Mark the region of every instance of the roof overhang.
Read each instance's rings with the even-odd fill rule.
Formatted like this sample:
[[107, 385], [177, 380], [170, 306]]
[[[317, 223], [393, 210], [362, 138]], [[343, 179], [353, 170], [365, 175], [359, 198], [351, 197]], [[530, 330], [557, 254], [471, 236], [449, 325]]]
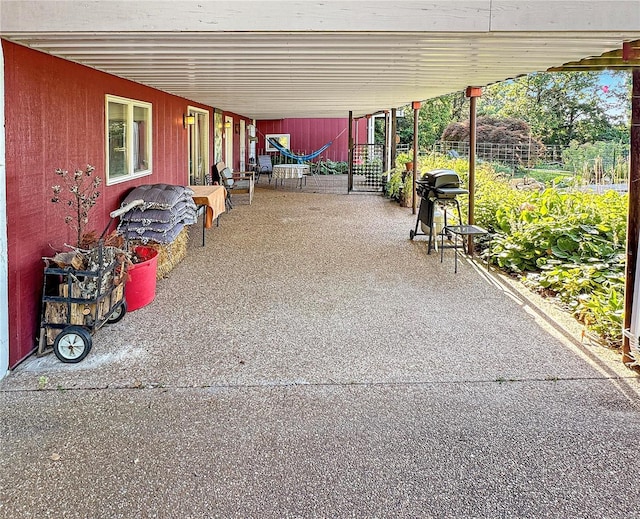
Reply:
[[0, 0], [0, 36], [14, 42], [119, 76], [195, 101], [260, 120], [290, 117], [344, 117], [351, 111], [358, 116], [465, 89], [468, 85], [481, 86], [614, 51], [620, 52], [624, 42], [640, 40], [640, 1], [535, 1], [501, 0], [371, 2], [367, 1], [195, 2], [148, 2], [24, 1]]

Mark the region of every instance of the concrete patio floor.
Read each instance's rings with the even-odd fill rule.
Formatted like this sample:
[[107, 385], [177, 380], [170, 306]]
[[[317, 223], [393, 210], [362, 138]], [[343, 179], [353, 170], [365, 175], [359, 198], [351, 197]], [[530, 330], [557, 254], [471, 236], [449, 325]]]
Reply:
[[206, 246], [201, 248], [199, 227], [193, 228], [187, 257], [157, 288], [156, 301], [95, 333], [93, 350], [80, 365], [62, 365], [53, 355], [28, 359], [0, 383], [0, 517], [112, 518], [303, 517], [640, 517], [637, 462], [640, 458], [640, 387], [637, 376], [620, 365], [619, 357], [592, 346], [583, 346], [543, 318], [526, 296], [465, 259], [454, 275], [452, 251], [427, 256], [424, 238], [408, 241], [414, 218], [409, 211], [377, 195], [333, 195], [277, 190], [261, 185], [250, 207], [237, 196], [235, 209], [221, 218], [221, 227], [208, 230]]

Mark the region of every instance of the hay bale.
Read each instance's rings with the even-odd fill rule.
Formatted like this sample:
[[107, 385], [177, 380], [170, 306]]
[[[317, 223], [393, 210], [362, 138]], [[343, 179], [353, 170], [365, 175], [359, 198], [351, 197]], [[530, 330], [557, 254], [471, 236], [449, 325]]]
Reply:
[[161, 244], [153, 241], [149, 241], [143, 244], [140, 240], [130, 240], [130, 249], [134, 249], [137, 246], [144, 246], [152, 248], [158, 251], [158, 257], [156, 279], [160, 279], [164, 278], [186, 257], [188, 240], [189, 240], [188, 226], [185, 226], [172, 243], [168, 244]]

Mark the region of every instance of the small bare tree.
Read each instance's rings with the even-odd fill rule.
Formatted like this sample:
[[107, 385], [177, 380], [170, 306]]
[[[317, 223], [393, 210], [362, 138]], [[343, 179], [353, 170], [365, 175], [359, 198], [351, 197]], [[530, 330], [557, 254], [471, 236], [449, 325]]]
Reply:
[[65, 223], [76, 232], [77, 236], [76, 246], [80, 246], [87, 225], [89, 221], [89, 215], [91, 208], [95, 206], [97, 200], [100, 195], [98, 188], [102, 182], [100, 176], [94, 176], [95, 168], [88, 164], [84, 170], [77, 169], [71, 174], [66, 170], [58, 168], [55, 172], [62, 180], [62, 185], [52, 185], [53, 196], [51, 200], [54, 204], [59, 204], [68, 211], [64, 219]]

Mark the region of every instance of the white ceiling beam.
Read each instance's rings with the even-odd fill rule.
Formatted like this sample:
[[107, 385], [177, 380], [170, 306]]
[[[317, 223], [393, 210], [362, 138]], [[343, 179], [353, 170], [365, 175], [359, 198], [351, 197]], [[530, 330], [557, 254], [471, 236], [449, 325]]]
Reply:
[[305, 0], [255, 1], [238, 0], [232, 1], [96, 1], [62, 0], [53, 1], [2, 0], [0, 31], [20, 31], [29, 25], [31, 31], [86, 31], [87, 27], [96, 32], [125, 31], [309, 31], [388, 31], [391, 27], [401, 31], [448, 31], [455, 27], [460, 32], [489, 30], [491, 0], [479, 0], [383, 1], [332, 0], [314, 1]]
[[490, 28], [491, 32], [510, 31], [521, 31], [525, 32], [554, 30], [559, 31], [587, 30], [596, 31], [607, 31], [611, 30], [626, 31], [636, 31], [640, 26], [640, 1], [636, 0], [538, 0], [534, 1], [512, 0], [492, 0]]

